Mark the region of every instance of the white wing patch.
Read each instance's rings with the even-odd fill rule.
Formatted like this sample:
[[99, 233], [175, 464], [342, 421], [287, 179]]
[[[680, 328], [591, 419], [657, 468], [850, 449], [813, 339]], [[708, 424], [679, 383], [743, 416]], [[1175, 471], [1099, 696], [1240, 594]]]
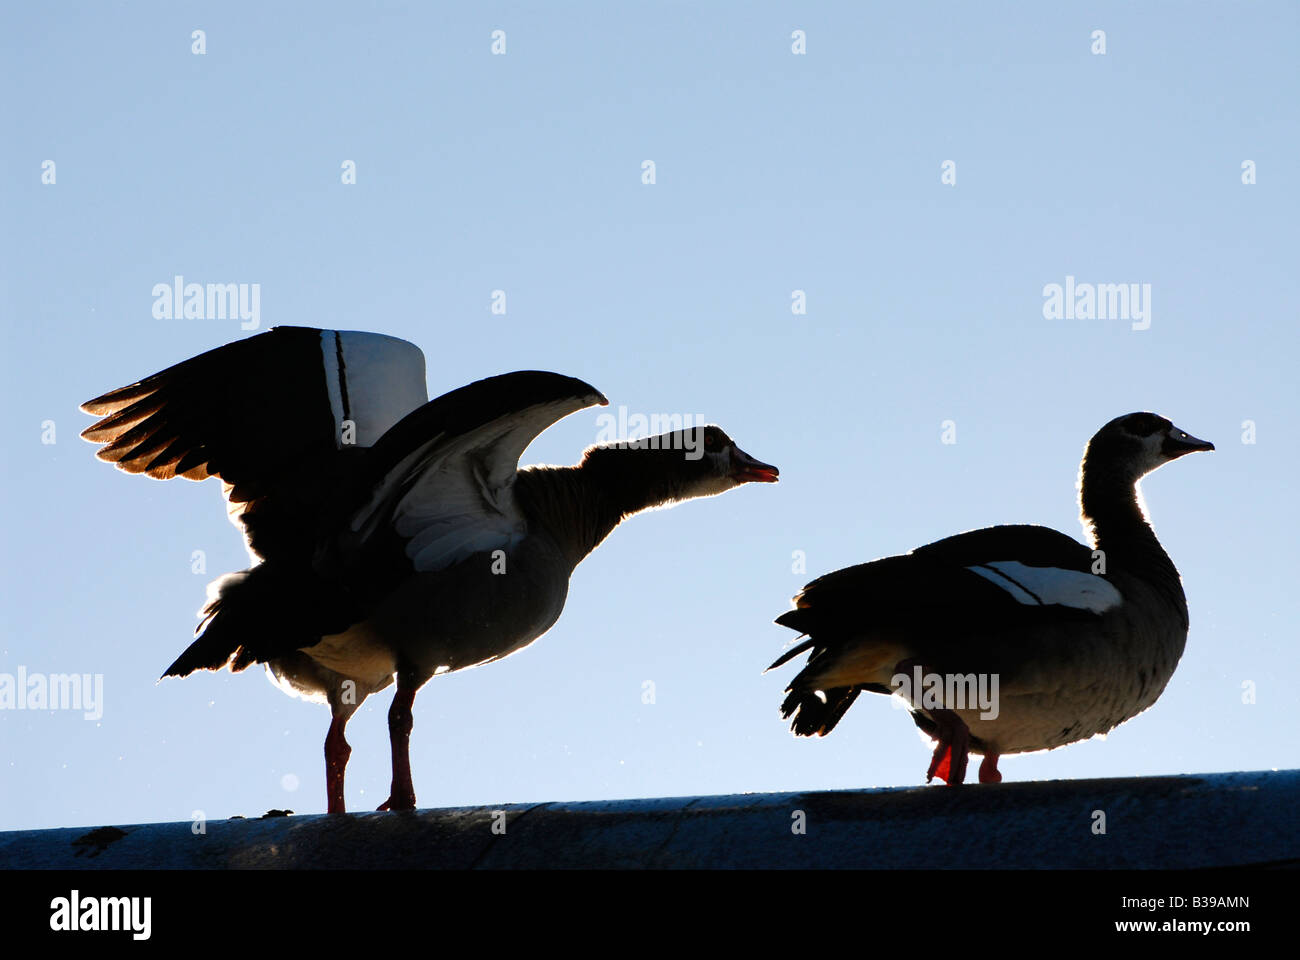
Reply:
[[430, 572], [446, 568], [476, 553], [514, 547], [528, 530], [507, 488], [491, 488], [484, 473], [472, 459], [452, 456], [440, 461], [438, 466], [426, 470], [410, 494], [399, 503], [392, 525], [400, 537], [408, 538], [405, 551], [417, 571]]
[[1111, 583], [1100, 576], [1069, 569], [1030, 566], [1017, 561], [995, 561], [965, 568], [1002, 588], [1018, 602], [1025, 605], [1060, 605], [1101, 614], [1119, 605], [1124, 597]]
[[398, 338], [366, 332], [323, 330], [321, 334], [321, 350], [330, 404], [336, 426], [335, 443], [342, 447], [343, 421], [350, 418], [354, 425], [353, 443], [360, 447], [371, 447], [386, 431], [406, 415], [427, 401], [424, 355], [417, 346]]
[[381, 509], [395, 490], [404, 486], [390, 516], [394, 531], [406, 541], [405, 552], [418, 572], [432, 572], [447, 568], [477, 553], [514, 547], [527, 534], [527, 523], [515, 501], [513, 490], [519, 456], [538, 432], [579, 406], [573, 399], [532, 405], [453, 438], [442, 433], [429, 439], [395, 466], [364, 509], [352, 518], [351, 530], [368, 537], [383, 517]]

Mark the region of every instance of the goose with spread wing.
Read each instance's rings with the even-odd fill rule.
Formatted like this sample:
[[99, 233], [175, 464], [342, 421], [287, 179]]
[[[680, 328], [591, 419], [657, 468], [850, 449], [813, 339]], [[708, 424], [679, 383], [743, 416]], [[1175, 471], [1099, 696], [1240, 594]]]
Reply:
[[787, 688], [782, 714], [798, 737], [829, 734], [861, 692], [903, 695], [918, 727], [937, 741], [927, 775], [956, 785], [964, 780], [969, 752], [981, 753], [980, 782], [999, 782], [998, 756], [1049, 749], [1104, 733], [1151, 706], [1164, 690], [1184, 649], [1189, 626], [1188, 611], [1179, 573], [1157, 540], [1140, 499], [1137, 481], [1156, 468], [1189, 453], [1215, 449], [1153, 413], [1133, 413], [1108, 422], [1089, 442], [1080, 468], [1079, 501], [1089, 546], [1049, 528], [1031, 525], [996, 526], [964, 533], [894, 556], [832, 572], [808, 584], [776, 622], [807, 636], [768, 668], [776, 668], [807, 651], [809, 659]]
[[426, 403], [424, 354], [407, 341], [374, 333], [281, 327], [210, 351], [83, 404], [83, 411], [102, 418], [82, 433], [104, 461], [155, 478], [220, 479], [231, 519], [242, 531], [254, 565], [213, 582], [195, 639], [163, 676], [262, 664], [285, 692], [330, 704], [332, 720], [325, 742], [328, 811], [345, 811], [346, 723], [367, 696], [397, 682], [389, 720], [393, 768], [391, 794], [381, 809], [414, 809], [409, 747], [415, 694], [430, 677], [501, 659], [543, 635], [561, 615], [572, 570], [625, 518], [644, 509], [724, 492], [747, 482], [776, 482], [778, 469], [749, 457], [716, 425], [683, 430], [637, 441], [590, 447], [575, 466], [518, 467], [519, 457], [536, 436], [570, 413], [608, 401], [582, 380], [547, 372], [521, 371], [481, 380]]

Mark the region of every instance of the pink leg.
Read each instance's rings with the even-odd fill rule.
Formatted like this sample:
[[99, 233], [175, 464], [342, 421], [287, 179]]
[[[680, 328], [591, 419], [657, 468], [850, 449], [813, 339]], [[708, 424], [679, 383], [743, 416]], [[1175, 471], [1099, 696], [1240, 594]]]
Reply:
[[938, 741], [927, 774], [927, 784], [937, 775], [951, 786], [964, 782], [968, 763], [970, 736], [969, 729], [955, 712], [944, 709], [929, 711], [938, 726]]
[[344, 787], [345, 772], [351, 749], [344, 736], [344, 730], [347, 720], [336, 716], [332, 720], [324, 745], [326, 765], [327, 791], [327, 813], [345, 813]]
[[417, 688], [414, 684], [407, 685], [399, 672], [396, 692], [388, 716], [392, 754], [393, 776], [389, 799], [377, 809], [382, 811], [389, 810], [415, 810], [415, 795], [409, 762], [409, 742], [413, 724], [413, 704]]
[[979, 783], [998, 783], [1002, 782], [1002, 774], [998, 771], [997, 766], [999, 756], [997, 753], [987, 752], [984, 757], [979, 769]]

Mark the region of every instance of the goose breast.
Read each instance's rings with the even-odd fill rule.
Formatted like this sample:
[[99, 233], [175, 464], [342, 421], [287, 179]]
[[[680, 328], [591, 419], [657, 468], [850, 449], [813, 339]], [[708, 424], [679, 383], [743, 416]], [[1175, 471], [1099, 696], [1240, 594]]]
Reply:
[[398, 658], [428, 676], [453, 671], [504, 657], [531, 643], [554, 625], [564, 608], [572, 566], [548, 536], [537, 530], [509, 550], [477, 552], [449, 569], [411, 575], [376, 605], [371, 615], [342, 633], [304, 651], [322, 664], [345, 675], [361, 670], [393, 672]]

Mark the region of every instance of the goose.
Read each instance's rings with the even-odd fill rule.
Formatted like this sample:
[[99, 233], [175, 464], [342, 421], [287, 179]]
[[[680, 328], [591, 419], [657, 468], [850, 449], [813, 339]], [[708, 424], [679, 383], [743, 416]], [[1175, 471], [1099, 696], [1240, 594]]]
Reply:
[[280, 327], [219, 347], [81, 405], [100, 419], [81, 434], [100, 447], [95, 454], [126, 472], [157, 478], [220, 479], [230, 520], [242, 531], [252, 566], [212, 582], [194, 640], [164, 672], [166, 678], [226, 667], [235, 673], [259, 662], [286, 693], [330, 705], [332, 718], [325, 741], [327, 811], [345, 812], [346, 723], [368, 696], [397, 683], [388, 717], [393, 769], [390, 796], [379, 810], [412, 810], [416, 804], [409, 757], [414, 695], [433, 676], [484, 664], [516, 652], [548, 631], [562, 613], [572, 571], [623, 519], [649, 508], [723, 493], [747, 482], [777, 482], [779, 469], [748, 456], [716, 425], [680, 430], [645, 439], [589, 447], [576, 465], [519, 467], [519, 457], [536, 436], [570, 413], [609, 401], [589, 383], [553, 372], [519, 371], [478, 381], [426, 402], [424, 353], [408, 341], [369, 332]]
[[1079, 506], [1088, 546], [1043, 525], [1001, 525], [961, 533], [901, 554], [834, 571], [807, 584], [776, 622], [805, 636], [767, 668], [771, 671], [807, 651], [808, 659], [786, 690], [781, 712], [796, 736], [824, 736], [833, 729], [861, 692], [902, 695], [918, 728], [937, 742], [926, 775], [956, 785], [964, 781], [969, 753], [982, 754], [979, 782], [1000, 783], [999, 756], [1054, 748], [1105, 733], [1151, 706], [1165, 689], [1184, 648], [1190, 620], [1180, 576], [1150, 527], [1138, 483], [1145, 474], [1188, 453], [1215, 449], [1157, 415], [1140, 411], [1110, 420], [1087, 444], [1079, 472]]

